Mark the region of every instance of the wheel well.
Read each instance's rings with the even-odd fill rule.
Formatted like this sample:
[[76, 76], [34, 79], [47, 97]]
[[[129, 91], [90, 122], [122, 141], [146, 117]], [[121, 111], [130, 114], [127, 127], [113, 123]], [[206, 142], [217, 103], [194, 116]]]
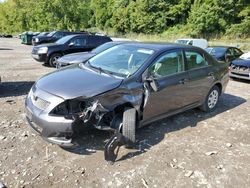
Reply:
[[54, 52], [50, 54], [49, 55], [46, 60], [46, 64], [49, 64], [49, 61], [52, 55], [57, 54], [61, 54], [59, 55], [63, 56], [63, 53], [61, 52]]
[[123, 112], [125, 108], [133, 108], [133, 105], [130, 103], [126, 103], [121, 105], [120, 105], [115, 108], [114, 110], [115, 114], [118, 114]]
[[63, 56], [63, 53], [61, 52], [54, 52], [50, 54], [48, 59], [50, 59], [52, 55], [57, 54], [59, 54]]
[[222, 84], [220, 83], [216, 83], [215, 86], [217, 86], [219, 89], [221, 95], [222, 92]]

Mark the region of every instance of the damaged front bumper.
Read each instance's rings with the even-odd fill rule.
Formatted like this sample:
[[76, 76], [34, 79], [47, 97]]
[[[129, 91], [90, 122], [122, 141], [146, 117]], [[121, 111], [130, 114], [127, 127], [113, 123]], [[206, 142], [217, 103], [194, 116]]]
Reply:
[[[91, 126], [101, 130], [112, 130], [111, 126], [106, 124], [105, 120], [109, 122], [109, 111], [100, 104], [98, 100], [90, 101], [92, 100], [72, 100], [76, 102], [66, 101], [64, 99], [46, 92], [42, 90], [38, 89], [34, 86], [31, 90], [25, 102], [26, 112], [26, 117], [29, 124], [31, 128], [48, 142], [62, 146], [73, 146], [72, 141], [73, 136], [78, 133], [82, 130], [86, 130]], [[82, 108], [79, 107], [80, 103], [84, 104]], [[75, 110], [76, 105], [79, 108], [76, 112]], [[56, 109], [58, 114], [55, 113]]]
[[[51, 94], [37, 88], [33, 86], [25, 102], [26, 112], [26, 117], [29, 124], [32, 129], [48, 142], [65, 147], [69, 147], [74, 146], [73, 140], [77, 134], [87, 127], [87, 129], [91, 126], [97, 129], [113, 131], [115, 134], [113, 135], [105, 146], [105, 160], [114, 162], [117, 156], [114, 151], [124, 144], [128, 144], [128, 140], [121, 134], [122, 118], [122, 114], [123, 110], [122, 106], [117, 106], [130, 99], [130, 94], [121, 100], [119, 95], [109, 95], [94, 97], [88, 99], [80, 97], [75, 99], [67, 100]], [[139, 96], [137, 101], [140, 101]]]
[[[54, 116], [49, 113], [53, 108], [65, 100], [40, 90], [35, 92], [31, 90], [25, 102], [26, 112], [26, 118], [31, 128], [38, 134], [42, 137], [49, 142], [63, 146], [68, 146], [72, 145], [71, 141], [71, 137], [73, 133], [73, 128], [74, 120], [63, 118], [65, 117]], [[43, 99], [51, 99], [49, 100], [54, 102], [48, 102]]]
[[29, 125], [34, 131], [44, 139], [49, 142], [55, 144], [68, 147], [73, 146], [71, 136], [73, 132], [72, 130], [72, 126], [73, 122], [62, 123], [60, 122], [53, 122], [53, 123], [45, 121], [41, 119], [30, 113], [32, 115], [26, 115], [26, 118]]

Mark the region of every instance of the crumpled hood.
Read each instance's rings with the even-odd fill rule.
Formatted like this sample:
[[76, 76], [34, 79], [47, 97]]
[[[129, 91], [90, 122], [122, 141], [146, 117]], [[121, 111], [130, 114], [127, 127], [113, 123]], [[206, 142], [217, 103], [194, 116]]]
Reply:
[[59, 60], [58, 58], [58, 62], [63, 63], [69, 64], [74, 63], [81, 63], [87, 60], [95, 55], [95, 53], [89, 52], [80, 52], [82, 53], [77, 53], [66, 55], [62, 57]]
[[242, 59], [237, 59], [232, 62], [233, 65], [242, 66], [249, 67], [250, 69], [250, 60]]
[[60, 97], [65, 99], [72, 99], [80, 97], [89, 98], [105, 92], [116, 88], [122, 83], [122, 79], [111, 77], [105, 74], [101, 74], [85, 67], [86, 68], [80, 68], [78, 64], [77, 64], [51, 73], [43, 77], [37, 81], [36, 86], [38, 88], [49, 93]]

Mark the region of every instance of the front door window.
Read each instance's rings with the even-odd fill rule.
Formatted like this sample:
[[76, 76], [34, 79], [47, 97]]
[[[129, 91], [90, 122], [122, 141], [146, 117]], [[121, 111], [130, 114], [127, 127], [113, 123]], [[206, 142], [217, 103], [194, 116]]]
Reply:
[[149, 69], [149, 71], [150, 75], [157, 79], [158, 79], [175, 74], [179, 73], [184, 71], [184, 62], [183, 53], [180, 51], [176, 52], [169, 52], [164, 54], [156, 60], [156, 61]]

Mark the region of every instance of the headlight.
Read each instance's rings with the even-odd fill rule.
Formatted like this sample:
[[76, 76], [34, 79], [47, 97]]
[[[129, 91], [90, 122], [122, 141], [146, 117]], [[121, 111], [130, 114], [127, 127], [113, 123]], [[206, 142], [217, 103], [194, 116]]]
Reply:
[[66, 101], [60, 104], [53, 109], [53, 110], [49, 113], [53, 115], [65, 116], [65, 117], [76, 114], [83, 112], [86, 107], [86, 102], [84, 101], [73, 100], [69, 101]]
[[42, 47], [38, 49], [38, 54], [46, 54], [48, 51], [48, 47]]
[[39, 38], [35, 38], [35, 42], [39, 42]]

